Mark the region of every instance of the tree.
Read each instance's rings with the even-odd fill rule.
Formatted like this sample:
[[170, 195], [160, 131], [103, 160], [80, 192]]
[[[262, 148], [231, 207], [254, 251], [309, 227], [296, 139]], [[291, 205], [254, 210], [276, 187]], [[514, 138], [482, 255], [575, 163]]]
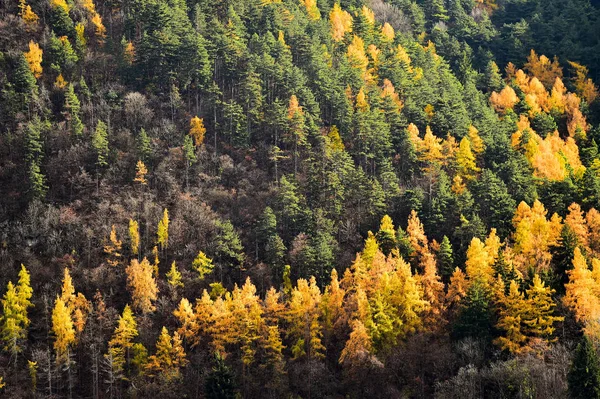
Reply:
[[339, 363], [352, 372], [356, 373], [369, 362], [371, 358], [372, 344], [371, 340], [363, 323], [359, 320], [352, 320], [352, 330], [348, 339], [340, 355]]
[[207, 399], [235, 399], [236, 393], [235, 377], [232, 371], [226, 364], [222, 356], [218, 352], [215, 355], [215, 364], [212, 368], [206, 379], [205, 386], [205, 394]]
[[204, 126], [203, 119], [196, 116], [191, 119], [190, 124], [190, 128], [189, 135], [193, 138], [195, 147], [200, 147], [203, 143], [206, 132], [206, 128]]
[[70, 347], [75, 341], [75, 331], [70, 311], [61, 297], [57, 296], [52, 313], [52, 331], [55, 337], [54, 344], [54, 348], [56, 352], [56, 357], [57, 363], [61, 364], [69, 361], [70, 351]]
[[458, 169], [458, 172], [464, 179], [469, 180], [474, 178], [476, 173], [481, 170], [476, 166], [475, 158], [471, 150], [471, 142], [467, 137], [463, 137], [460, 143], [459, 149], [456, 155], [456, 161]]
[[157, 244], [161, 246], [161, 250], [165, 250], [168, 246], [169, 232], [169, 214], [167, 209], [165, 208], [163, 212], [163, 216], [161, 220], [160, 220], [158, 224], [157, 235]]
[[173, 337], [171, 337], [166, 327], [163, 327], [156, 344], [156, 354], [149, 357], [146, 366], [146, 370], [149, 376], [159, 376], [167, 382], [180, 379], [181, 375], [180, 369], [188, 363], [182, 344], [181, 339], [178, 332], [174, 332]]
[[137, 328], [137, 323], [129, 305], [126, 305], [121, 316], [119, 317], [118, 324], [114, 331], [111, 339], [108, 344], [109, 348], [109, 355], [112, 359], [113, 373], [116, 375], [121, 375], [124, 370], [125, 372], [125, 367], [129, 365], [130, 359], [130, 352], [134, 344], [133, 340], [139, 335]]
[[7, 290], [2, 300], [2, 307], [3, 311], [0, 320], [0, 334], [3, 344], [3, 349], [8, 352], [14, 357], [22, 351], [22, 342], [26, 337], [26, 328], [29, 323], [26, 308], [22, 306], [17, 289], [10, 281], [7, 286]]
[[[38, 44], [33, 41], [29, 41], [29, 51], [24, 53], [25, 58], [29, 65], [31, 71], [35, 78], [40, 78], [42, 73], [42, 60], [43, 52], [40, 48]], [[29, 10], [31, 10], [28, 5]]]
[[154, 311], [155, 308], [152, 302], [157, 299], [158, 289], [156, 282], [153, 276], [153, 269], [148, 260], [145, 257], [142, 262], [138, 262], [137, 259], [133, 259], [130, 264], [126, 269], [127, 279], [128, 285], [131, 292], [133, 303], [133, 307], [138, 309], [144, 314]]
[[438, 269], [442, 278], [447, 282], [454, 271], [454, 260], [452, 247], [450, 241], [447, 236], [444, 236], [440, 244], [440, 246], [437, 252]]
[[107, 262], [110, 266], [114, 267], [118, 266], [119, 263], [122, 256], [121, 253], [122, 241], [117, 238], [116, 230], [114, 225], [111, 225], [111, 231], [109, 237], [109, 241], [104, 247], [104, 252], [108, 257]]
[[130, 218], [129, 223], [129, 230], [130, 248], [133, 255], [138, 255], [139, 253], [140, 239], [138, 222]]
[[381, 221], [380, 228], [376, 236], [379, 247], [386, 256], [390, 254], [392, 250], [396, 247], [396, 232], [393, 223], [392, 219], [386, 214]]
[[348, 12], [341, 9], [339, 3], [335, 3], [330, 13], [329, 18], [331, 26], [331, 35], [334, 41], [339, 42], [343, 39], [344, 35], [352, 31], [352, 16]]
[[138, 183], [143, 186], [147, 185], [147, 181], [145, 177], [148, 172], [148, 170], [143, 162], [144, 161], [138, 160], [136, 166], [136, 175], [134, 179], [134, 182]]
[[289, 123], [288, 133], [283, 137], [288, 144], [293, 146], [294, 173], [296, 176], [298, 167], [299, 148], [307, 143], [305, 128], [305, 119], [304, 112], [298, 101], [296, 95], [292, 95], [290, 98], [287, 112], [287, 116]]
[[460, 303], [460, 307], [457, 318], [453, 326], [452, 335], [454, 339], [462, 339], [468, 337], [477, 338], [481, 339], [485, 342], [490, 340], [493, 332], [491, 301], [491, 296], [489, 288], [479, 281], [474, 281], [469, 287], [465, 297]]
[[108, 142], [108, 133], [106, 124], [102, 121], [99, 120], [96, 126], [96, 128], [92, 136], [92, 145], [96, 153], [96, 166], [99, 168], [105, 168], [108, 164], [109, 147]]
[[600, 367], [596, 350], [593, 343], [589, 337], [584, 336], [582, 340], [578, 345], [575, 351], [574, 357], [568, 375], [568, 388], [570, 397], [575, 399], [600, 398]]
[[66, 92], [65, 93], [65, 105], [64, 103], [65, 114], [69, 128], [71, 132], [75, 137], [79, 137], [82, 135], [84, 127], [82, 122], [80, 118], [81, 104], [76, 94], [75, 93], [73, 84], [69, 84]]
[[214, 268], [214, 266], [211, 259], [206, 256], [203, 251], [199, 251], [198, 255], [197, 255], [192, 264], [192, 268], [198, 272], [200, 280], [203, 280], [206, 275], [211, 273]]
[[178, 270], [175, 262], [174, 260], [169, 271], [166, 275], [167, 277], [168, 284], [174, 289], [178, 288], [179, 287], [183, 287], [184, 285], [182, 281], [182, 276], [180, 272]]
[[581, 252], [580, 248], [576, 247], [574, 251], [573, 264], [573, 269], [566, 272], [569, 278], [568, 282], [565, 286], [566, 291], [563, 300], [565, 304], [574, 311], [576, 320], [583, 324], [588, 335], [595, 337], [600, 333], [598, 323], [600, 316], [600, 301], [596, 293], [596, 286], [597, 282], [594, 280], [592, 272], [588, 267], [587, 263]]

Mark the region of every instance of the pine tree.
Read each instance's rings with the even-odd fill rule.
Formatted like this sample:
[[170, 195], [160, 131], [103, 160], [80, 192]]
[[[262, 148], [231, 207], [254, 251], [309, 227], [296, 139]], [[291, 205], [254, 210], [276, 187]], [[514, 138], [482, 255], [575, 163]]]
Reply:
[[393, 223], [392, 219], [386, 214], [381, 221], [380, 228], [376, 236], [379, 247], [386, 256], [390, 254], [392, 250], [396, 247], [396, 232]]
[[70, 131], [75, 137], [79, 137], [82, 135], [84, 127], [81, 121], [80, 116], [81, 104], [76, 94], [75, 93], [73, 84], [69, 84], [66, 92], [65, 93], [65, 102], [64, 106], [66, 117]]
[[215, 355], [215, 364], [212, 368], [206, 379], [205, 386], [205, 394], [207, 399], [236, 399], [236, 391], [235, 376], [231, 370], [226, 364], [222, 356], [218, 352]]
[[570, 397], [576, 399], [600, 398], [600, 367], [597, 353], [593, 343], [589, 337], [584, 336], [582, 340], [578, 345], [575, 351], [574, 357], [568, 375], [568, 388]]
[[108, 164], [109, 147], [108, 144], [108, 133], [106, 124], [102, 121], [98, 121], [96, 128], [92, 136], [92, 145], [96, 153], [96, 164], [98, 168], [105, 168]]
[[437, 252], [438, 269], [443, 280], [447, 282], [454, 271], [454, 260], [452, 247], [449, 240], [447, 236], [444, 236], [440, 244], [439, 250]]

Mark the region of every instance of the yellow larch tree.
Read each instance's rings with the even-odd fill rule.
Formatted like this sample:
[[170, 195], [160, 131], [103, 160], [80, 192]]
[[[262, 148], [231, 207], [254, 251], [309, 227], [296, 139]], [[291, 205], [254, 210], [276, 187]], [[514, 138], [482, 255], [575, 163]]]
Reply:
[[368, 80], [367, 68], [369, 61], [366, 55], [364, 42], [361, 37], [357, 35], [353, 35], [353, 40], [348, 46], [346, 55], [349, 63], [351, 67], [361, 71], [361, 75], [363, 79]]
[[131, 292], [133, 304], [133, 307], [139, 310], [144, 314], [154, 311], [153, 301], [157, 300], [158, 288], [153, 275], [153, 269], [146, 257], [145, 258], [140, 262], [136, 259], [131, 260], [130, 264], [126, 269], [128, 286]]
[[471, 149], [471, 142], [467, 137], [463, 137], [460, 143], [458, 151], [456, 153], [456, 161], [458, 173], [462, 178], [466, 180], [470, 180], [476, 177], [476, 175], [480, 170], [477, 166], [475, 158]]
[[30, 27], [34, 25], [38, 22], [39, 18], [37, 14], [33, 11], [30, 5], [26, 4], [26, 0], [19, 0], [19, 15], [23, 20], [28, 27]]
[[307, 13], [307, 14], [311, 20], [315, 21], [320, 19], [321, 17], [320, 11], [317, 5], [317, 0], [300, 0], [300, 3], [303, 4], [306, 9]]
[[189, 135], [193, 138], [195, 146], [198, 147], [202, 145], [204, 141], [204, 138], [206, 133], [206, 129], [204, 126], [203, 119], [196, 116], [190, 120], [190, 128]]
[[352, 31], [352, 16], [347, 12], [341, 9], [339, 3], [335, 3], [329, 15], [329, 19], [331, 27], [331, 33], [332, 37], [335, 42], [340, 42], [343, 38], [345, 34]]
[[498, 329], [505, 332], [494, 341], [502, 350], [506, 350], [512, 353], [520, 353], [527, 340], [527, 336], [522, 332], [522, 323], [527, 311], [527, 303], [523, 293], [519, 291], [518, 284], [513, 280], [511, 280], [508, 295], [502, 295], [499, 301], [500, 308], [497, 326]]
[[563, 74], [562, 68], [561, 68], [556, 56], [552, 62], [545, 55], [538, 56], [534, 50], [532, 49], [525, 65], [525, 67], [531, 75], [535, 76], [545, 87], [550, 88], [554, 84], [556, 77], [562, 78]]
[[129, 233], [130, 247], [132, 254], [137, 256], [139, 253], [140, 241], [139, 226], [137, 221], [130, 219], [129, 222], [129, 226], [128, 231]]
[[599, 332], [598, 320], [600, 320], [600, 300], [596, 293], [597, 282], [594, 280], [592, 272], [589, 268], [586, 261], [579, 248], [574, 249], [573, 268], [567, 272], [569, 280], [565, 287], [566, 291], [563, 300], [564, 304], [574, 312], [576, 320], [584, 325], [584, 329], [589, 336], [595, 338], [600, 337]]
[[575, 62], [569, 61], [569, 63], [575, 72], [574, 81], [575, 88], [578, 95], [585, 99], [588, 104], [593, 102], [598, 96], [598, 89], [591, 79], [588, 76], [589, 71], [586, 67]]
[[134, 182], [138, 183], [143, 186], [148, 184], [147, 183], [146, 176], [148, 172], [148, 170], [146, 166], [143, 161], [139, 160], [138, 159], [136, 166], [136, 175], [134, 179]]
[[392, 42], [395, 38], [395, 32], [393, 27], [387, 22], [385, 22], [381, 29], [381, 33], [382, 37], [385, 42]]
[[600, 258], [600, 213], [595, 208], [591, 208], [586, 214], [586, 224], [588, 228], [589, 236], [588, 238], [590, 253], [593, 257]]
[[177, 308], [173, 311], [173, 315], [176, 317], [181, 327], [177, 331], [180, 336], [184, 339], [187, 344], [191, 346], [196, 346], [199, 342], [199, 336], [198, 332], [200, 327], [197, 321], [197, 319], [191, 304], [186, 298], [182, 298]]
[[428, 251], [428, 240], [426, 234], [425, 236], [424, 228], [416, 212], [417, 211], [412, 210], [409, 217], [406, 231], [408, 236], [409, 241], [414, 252], [411, 256], [412, 257], [420, 256]]
[[119, 318], [117, 326], [114, 331], [111, 339], [108, 344], [109, 348], [109, 355], [111, 355], [113, 372], [118, 375], [122, 373], [125, 367], [129, 365], [131, 354], [130, 352], [134, 345], [134, 339], [138, 336], [137, 323], [130, 307], [126, 305], [121, 316]]
[[23, 53], [28, 63], [31, 71], [36, 78], [40, 78], [43, 70], [42, 65], [43, 56], [43, 52], [39, 45], [32, 40], [29, 43], [29, 51]]
[[569, 206], [567, 215], [565, 218], [564, 222], [576, 236], [579, 245], [588, 252], [590, 252], [589, 245], [589, 231], [586, 220], [579, 204], [573, 203]]
[[188, 362], [182, 344], [179, 334], [175, 332], [172, 338], [166, 327], [163, 327], [156, 343], [156, 354], [149, 357], [148, 362], [146, 366], [146, 370], [149, 376], [154, 377], [160, 376], [166, 382], [172, 381], [181, 378], [181, 368], [186, 366]]
[[513, 236], [514, 243], [515, 262], [519, 265], [522, 272], [526, 270], [532, 266], [537, 273], [548, 269], [552, 257], [550, 251], [550, 247], [556, 245], [559, 241], [562, 228], [562, 222], [560, 217], [555, 213], [550, 219], [546, 219], [547, 211], [541, 202], [535, 200], [533, 206], [529, 207], [525, 202], [521, 202], [518, 207], [513, 218], [513, 225], [515, 229]]
[[161, 248], [162, 251], [168, 247], [169, 233], [169, 214], [167, 209], [165, 208], [163, 212], [163, 216], [159, 222], [157, 230], [157, 243]]
[[109, 235], [109, 239], [106, 245], [104, 245], [104, 252], [107, 256], [107, 262], [110, 266], [114, 267], [118, 266], [122, 257], [121, 252], [122, 245], [122, 241], [118, 239], [116, 231], [115, 225], [111, 225], [111, 231]]
[[54, 348], [56, 352], [56, 359], [57, 363], [62, 364], [69, 360], [70, 347], [75, 341], [75, 331], [70, 311], [63, 300], [58, 296], [55, 301], [55, 305], [52, 312], [52, 331], [55, 338], [54, 341]]
[[511, 87], [507, 85], [498, 93], [494, 91], [490, 97], [490, 101], [493, 107], [497, 112], [501, 114], [505, 114], [508, 110], [512, 110], [517, 103], [519, 103], [519, 99], [515, 92]]

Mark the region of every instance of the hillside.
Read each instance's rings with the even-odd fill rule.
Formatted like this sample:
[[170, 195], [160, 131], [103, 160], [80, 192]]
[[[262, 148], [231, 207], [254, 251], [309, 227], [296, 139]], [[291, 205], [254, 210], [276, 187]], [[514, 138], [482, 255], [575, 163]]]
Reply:
[[0, 3], [0, 310], [0, 393], [7, 398], [117, 398], [121, 397], [252, 398], [592, 398], [600, 392], [599, 340], [600, 292], [600, 94], [600, 2], [589, 0], [223, 0], [21, 0]]

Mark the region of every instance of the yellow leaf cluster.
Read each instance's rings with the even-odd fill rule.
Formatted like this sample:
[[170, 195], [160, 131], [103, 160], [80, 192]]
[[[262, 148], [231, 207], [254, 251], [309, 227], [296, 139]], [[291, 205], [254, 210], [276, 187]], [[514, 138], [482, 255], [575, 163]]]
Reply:
[[337, 42], [341, 41], [346, 33], [352, 32], [352, 16], [347, 12], [341, 9], [339, 3], [336, 3], [333, 7], [330, 13], [329, 18], [331, 26], [331, 33], [333, 40]]
[[43, 52], [38, 44], [33, 41], [29, 41], [29, 51], [25, 52], [24, 55], [29, 65], [29, 68], [36, 78], [40, 77], [42, 73], [42, 64], [41, 66], [43, 56]]

